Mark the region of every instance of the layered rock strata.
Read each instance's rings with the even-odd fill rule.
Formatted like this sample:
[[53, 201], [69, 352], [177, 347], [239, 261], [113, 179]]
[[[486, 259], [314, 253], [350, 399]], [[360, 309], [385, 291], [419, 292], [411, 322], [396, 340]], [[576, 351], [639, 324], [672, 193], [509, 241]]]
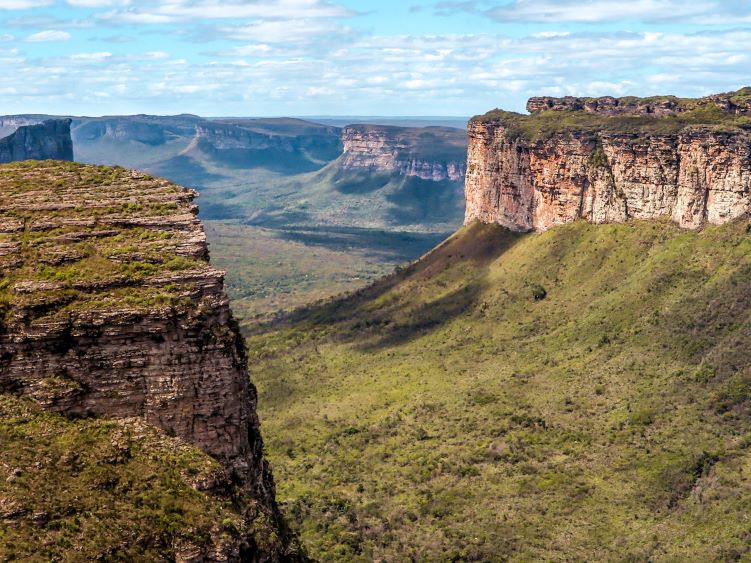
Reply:
[[[729, 121], [701, 123], [701, 114], [685, 112], [686, 122], [653, 116], [623, 120], [605, 113], [584, 119], [579, 117], [585, 110], [545, 112], [527, 117], [498, 111], [472, 120], [469, 127], [468, 169], [465, 189], [466, 201], [465, 222], [478, 221], [500, 224], [519, 231], [539, 231], [581, 218], [597, 223], [666, 217], [687, 228], [698, 228], [706, 224], [720, 224], [747, 215], [751, 209], [751, 121], [734, 113]], [[556, 129], [557, 115], [564, 119]]]
[[[206, 238], [192, 201], [197, 193], [137, 172], [59, 162], [23, 163], [0, 166], [0, 390], [30, 396], [49, 410], [72, 416], [140, 417], [170, 434], [196, 445], [221, 461], [226, 469], [225, 480], [214, 486], [227, 492], [234, 486], [251, 501], [245, 508], [249, 523], [259, 516], [273, 522], [278, 518], [272, 477], [263, 458], [254, 387], [249, 383], [244, 346], [223, 288], [223, 273], [209, 266]], [[277, 560], [282, 546], [273, 545], [251, 557], [258, 560]], [[254, 550], [249, 543], [235, 552]]]
[[38, 124], [20, 126], [12, 133], [6, 137], [0, 139], [0, 163], [27, 160], [60, 160], [73, 161], [73, 145], [70, 131], [71, 119], [62, 119], [60, 120], [48, 120]]
[[342, 141], [343, 147], [342, 170], [361, 170], [385, 174], [394, 174], [434, 181], [462, 181], [466, 171], [464, 152], [466, 145], [466, 134], [461, 130], [443, 127], [432, 127], [420, 129], [367, 125], [355, 125], [346, 127], [342, 131]]

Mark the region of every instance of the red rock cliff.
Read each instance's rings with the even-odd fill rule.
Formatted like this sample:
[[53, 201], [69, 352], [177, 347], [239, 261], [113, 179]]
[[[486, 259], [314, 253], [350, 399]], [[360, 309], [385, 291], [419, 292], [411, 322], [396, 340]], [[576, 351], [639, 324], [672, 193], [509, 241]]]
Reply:
[[608, 111], [556, 109], [538, 112], [529, 117], [498, 111], [470, 121], [469, 138], [465, 222], [478, 221], [500, 224], [519, 231], [542, 231], [556, 225], [581, 218], [598, 223], [667, 217], [686, 228], [698, 228], [707, 223], [720, 224], [748, 214], [751, 207], [751, 121], [741, 113], [719, 103], [710, 110], [690, 108], [676, 116], [666, 118], [658, 115], [621, 117]]

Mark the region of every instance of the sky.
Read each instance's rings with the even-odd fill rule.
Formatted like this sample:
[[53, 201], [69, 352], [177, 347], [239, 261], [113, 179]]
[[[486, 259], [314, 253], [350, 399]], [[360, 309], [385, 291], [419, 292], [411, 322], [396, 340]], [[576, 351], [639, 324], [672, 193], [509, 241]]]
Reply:
[[192, 113], [205, 116], [317, 116], [329, 115], [392, 116], [470, 116], [498, 108], [523, 112], [527, 98], [534, 95], [642, 95], [673, 94], [693, 97], [751, 86], [751, 0], [165, 0], [0, 0], [0, 114], [27, 113], [87, 115]]

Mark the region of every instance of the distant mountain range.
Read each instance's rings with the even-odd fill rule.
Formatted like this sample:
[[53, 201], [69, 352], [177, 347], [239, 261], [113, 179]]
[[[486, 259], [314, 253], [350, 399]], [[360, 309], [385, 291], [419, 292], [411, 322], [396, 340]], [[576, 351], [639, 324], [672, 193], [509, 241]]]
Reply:
[[[71, 135], [77, 162], [116, 165], [148, 171], [200, 191], [202, 214], [206, 219], [234, 219], [278, 227], [303, 224], [349, 226], [415, 231], [448, 232], [460, 224], [463, 211], [463, 164], [466, 153], [466, 132], [460, 128], [433, 125], [439, 123], [464, 124], [459, 118], [404, 118], [407, 124], [423, 123], [426, 127], [402, 127], [400, 119], [373, 118], [382, 123], [368, 125], [366, 144], [354, 142], [351, 136], [364, 128], [339, 127], [346, 118], [327, 118], [328, 124], [292, 118], [205, 118], [188, 114], [169, 116], [142, 115], [93, 117], [65, 116], [71, 119]], [[53, 116], [35, 114], [0, 117], [0, 134], [10, 134], [19, 127], [43, 122]]]
[[[198, 190], [200, 214], [206, 225], [215, 265], [228, 271], [227, 286], [242, 317], [289, 308], [360, 286], [425, 253], [461, 225], [464, 211], [464, 180], [467, 137], [463, 118], [362, 118], [333, 118], [320, 119], [326, 123], [292, 118], [207, 118], [184, 114], [171, 116], [140, 115], [95, 117], [63, 116], [69, 120], [76, 162], [115, 165], [142, 170]], [[0, 136], [50, 119], [54, 116], [34, 114], [0, 117]]]

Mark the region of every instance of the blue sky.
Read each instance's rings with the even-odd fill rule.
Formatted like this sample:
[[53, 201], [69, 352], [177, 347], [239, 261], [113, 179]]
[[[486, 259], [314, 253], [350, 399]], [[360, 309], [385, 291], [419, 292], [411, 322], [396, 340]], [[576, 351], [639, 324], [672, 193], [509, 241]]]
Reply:
[[0, 0], [0, 113], [46, 113], [88, 115], [136, 113], [269, 116], [288, 115], [473, 115], [498, 107], [521, 111], [531, 95], [648, 95], [670, 93], [692, 97], [751, 85], [751, 0], [443, 0], [62, 0]]

